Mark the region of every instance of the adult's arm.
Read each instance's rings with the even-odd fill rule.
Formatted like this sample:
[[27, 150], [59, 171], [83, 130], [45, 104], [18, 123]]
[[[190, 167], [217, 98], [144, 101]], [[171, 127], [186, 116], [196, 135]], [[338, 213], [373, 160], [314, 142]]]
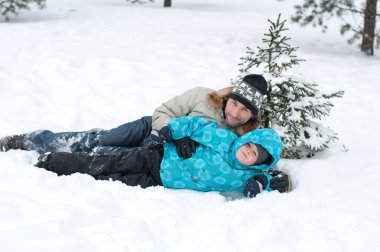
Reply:
[[201, 87], [197, 87], [187, 91], [180, 95], [176, 96], [164, 103], [160, 106], [153, 112], [152, 123], [152, 127], [154, 130], [158, 130], [167, 125], [169, 121], [174, 118], [178, 118], [188, 116], [194, 109], [199, 103], [204, 102], [207, 93], [214, 91], [211, 89]]

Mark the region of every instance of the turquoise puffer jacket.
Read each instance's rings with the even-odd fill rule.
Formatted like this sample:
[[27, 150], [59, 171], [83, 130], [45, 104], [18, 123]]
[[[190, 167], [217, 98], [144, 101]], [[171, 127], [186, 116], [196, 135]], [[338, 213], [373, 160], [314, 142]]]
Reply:
[[[161, 165], [160, 174], [163, 185], [168, 188], [185, 189], [189, 189], [201, 191], [236, 191], [243, 192], [245, 183], [250, 178], [258, 174], [265, 174], [270, 182], [271, 175], [261, 172], [273, 168], [279, 160], [282, 148], [282, 143], [278, 134], [273, 129], [260, 129], [247, 133], [239, 138], [232, 132], [226, 129], [217, 128], [217, 123], [213, 122], [207, 121], [199, 117], [183, 117], [170, 120], [168, 124], [174, 139], [179, 139], [187, 136], [200, 144], [191, 158], [185, 159], [179, 157], [175, 145], [167, 142], [164, 146], [164, 155]], [[249, 166], [242, 165], [236, 159], [235, 154], [237, 149], [244, 144], [250, 142], [262, 145], [272, 155], [273, 160], [269, 165]], [[268, 184], [266, 190], [271, 191]]]

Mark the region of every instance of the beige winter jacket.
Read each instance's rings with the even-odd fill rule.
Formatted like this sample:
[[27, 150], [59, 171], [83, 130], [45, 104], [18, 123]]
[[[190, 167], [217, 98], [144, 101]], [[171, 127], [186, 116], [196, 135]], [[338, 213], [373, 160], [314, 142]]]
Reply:
[[[217, 122], [218, 126], [222, 128], [228, 128], [225, 122], [223, 110], [228, 97], [232, 90], [232, 87], [225, 88], [217, 91], [204, 87], [197, 87], [183, 93], [183, 94], [176, 96], [163, 104], [154, 111], [153, 118], [152, 127], [157, 130], [166, 125], [170, 119], [186, 116], [198, 116], [210, 121], [214, 121]], [[237, 128], [229, 128], [231, 130], [240, 135], [258, 128], [259, 124], [259, 118], [256, 117], [251, 119], [245, 124]]]

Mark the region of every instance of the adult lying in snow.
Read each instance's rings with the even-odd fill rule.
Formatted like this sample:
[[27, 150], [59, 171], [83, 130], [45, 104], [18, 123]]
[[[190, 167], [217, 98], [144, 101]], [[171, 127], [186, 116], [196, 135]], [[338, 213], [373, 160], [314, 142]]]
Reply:
[[[261, 129], [249, 132], [240, 137], [228, 130], [219, 128], [216, 122], [207, 121], [199, 117], [184, 117], [170, 120], [167, 126], [160, 129], [156, 134], [152, 134], [150, 144], [146, 147], [139, 147], [130, 149], [120, 154], [110, 155], [100, 154], [90, 155], [83, 153], [53, 153], [41, 156], [36, 166], [43, 168], [61, 175], [69, 175], [77, 172], [92, 175], [95, 179], [106, 180], [118, 180], [128, 185], [145, 187], [162, 185], [167, 188], [182, 189], [190, 189], [200, 191], [236, 191], [243, 192], [246, 197], [254, 197], [263, 190], [272, 191], [271, 185], [283, 181], [274, 176], [278, 174], [264, 171], [273, 168], [279, 160], [281, 153], [282, 143], [278, 134], [273, 129]], [[176, 147], [172, 141], [188, 137], [197, 143], [194, 154], [190, 158], [186, 159], [179, 157]], [[276, 185], [282, 193], [288, 189], [288, 184]]]
[[[154, 111], [153, 116], [153, 123], [151, 117], [144, 117], [139, 120], [124, 124], [116, 128], [109, 130], [102, 130], [79, 132], [67, 132], [55, 133], [45, 130], [20, 135], [8, 136], [0, 139], [0, 151], [6, 151], [13, 149], [35, 150], [41, 154], [47, 152], [63, 152], [106, 153], [113, 154], [120, 153], [132, 147], [136, 147], [144, 145], [147, 141], [152, 129], [152, 123], [154, 130], [159, 130], [166, 125], [169, 120], [173, 118], [179, 118], [185, 116], [198, 116], [210, 121], [215, 121], [219, 127], [228, 129], [240, 136], [245, 133], [258, 128], [259, 126], [259, 112], [263, 97], [267, 92], [267, 83], [263, 76], [251, 74], [244, 77], [241, 83], [236, 86], [217, 91], [207, 88], [199, 87], [188, 91], [181, 95], [177, 96], [166, 102]], [[174, 141], [179, 156], [185, 158], [191, 157], [194, 151], [195, 142], [191, 138], [185, 137]], [[287, 184], [289, 179], [285, 175], [279, 178], [279, 184]], [[273, 189], [281, 190], [281, 188], [275, 188], [277, 184], [273, 184]]]
[[[203, 87], [196, 87], [180, 95], [175, 97], [164, 103], [154, 111], [153, 116], [142, 117], [141, 119], [124, 124], [116, 128], [108, 130], [93, 130], [81, 132], [66, 132], [54, 133], [48, 130], [41, 130], [19, 135], [8, 136], [0, 139], [0, 151], [7, 151], [10, 149], [15, 149], [34, 150], [41, 154], [48, 152], [74, 152], [97, 153], [105, 153], [114, 154], [123, 151], [128, 148], [139, 147], [144, 145], [147, 141], [152, 130], [158, 130], [167, 125], [168, 121], [173, 118], [179, 118], [185, 116], [196, 116], [201, 117], [209, 121], [215, 121], [219, 127], [228, 129], [239, 135], [239, 136], [250, 131], [258, 128], [260, 123], [259, 112], [263, 98], [267, 92], [267, 83], [263, 76], [251, 74], [244, 77], [242, 82], [234, 88], [230, 87], [217, 91]], [[183, 151], [184, 147], [188, 147], [193, 144], [188, 138], [175, 141], [181, 155], [184, 154], [184, 158], [190, 157], [192, 153]]]

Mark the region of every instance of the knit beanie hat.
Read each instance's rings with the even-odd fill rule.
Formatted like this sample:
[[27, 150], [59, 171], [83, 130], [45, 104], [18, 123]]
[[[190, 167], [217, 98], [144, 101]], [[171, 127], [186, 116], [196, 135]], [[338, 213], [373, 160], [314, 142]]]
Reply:
[[270, 158], [271, 157], [267, 150], [262, 146], [258, 144], [256, 144], [258, 155], [258, 157], [254, 165], [258, 165], [266, 163]]
[[255, 115], [257, 115], [261, 107], [263, 100], [263, 96], [267, 94], [267, 83], [265, 79], [262, 75], [251, 74], [245, 76], [242, 80], [242, 82], [238, 84], [233, 88], [232, 92], [229, 97], [233, 99], [238, 101], [248, 108]]

